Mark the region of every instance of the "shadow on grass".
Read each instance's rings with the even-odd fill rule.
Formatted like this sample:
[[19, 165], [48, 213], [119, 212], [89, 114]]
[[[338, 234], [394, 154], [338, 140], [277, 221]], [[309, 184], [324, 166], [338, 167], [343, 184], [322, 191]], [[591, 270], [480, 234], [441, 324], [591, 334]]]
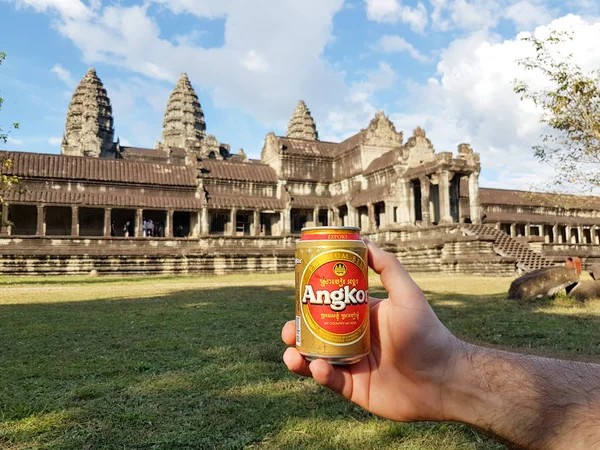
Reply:
[[[76, 302], [0, 306], [0, 356], [0, 447], [77, 448], [115, 448], [162, 449], [191, 448], [243, 448], [257, 444], [274, 448], [446, 448], [485, 449], [505, 448], [466, 428], [456, 425], [402, 425], [380, 420], [308, 380], [289, 374], [280, 360], [285, 347], [279, 338], [282, 324], [294, 316], [294, 290], [287, 287], [230, 287], [180, 291], [162, 296], [123, 301], [119, 299]], [[535, 348], [590, 356], [598, 354], [597, 316], [558, 316], [538, 314], [533, 306], [514, 305], [499, 296], [477, 297], [443, 293], [427, 293], [434, 308], [450, 329], [469, 340], [520, 348]]]

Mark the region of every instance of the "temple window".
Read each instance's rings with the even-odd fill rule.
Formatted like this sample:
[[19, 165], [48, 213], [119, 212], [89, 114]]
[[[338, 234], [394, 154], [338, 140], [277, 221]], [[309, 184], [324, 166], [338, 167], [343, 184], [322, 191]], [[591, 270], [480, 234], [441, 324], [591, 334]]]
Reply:
[[11, 223], [11, 235], [35, 235], [37, 230], [37, 207], [30, 205], [10, 205], [8, 219]]
[[209, 233], [212, 234], [221, 235], [225, 234], [226, 227], [229, 220], [229, 213], [226, 211], [220, 211], [216, 210], [210, 212], [210, 224]]
[[78, 214], [79, 222], [79, 236], [85, 237], [104, 236], [104, 209], [98, 208], [79, 208]]
[[70, 236], [72, 233], [72, 222], [71, 207], [66, 207], [49, 206], [45, 208], [46, 235], [51, 236]]
[[188, 211], [175, 211], [173, 217], [173, 233], [174, 237], [178, 238], [189, 237], [191, 232], [191, 213]]

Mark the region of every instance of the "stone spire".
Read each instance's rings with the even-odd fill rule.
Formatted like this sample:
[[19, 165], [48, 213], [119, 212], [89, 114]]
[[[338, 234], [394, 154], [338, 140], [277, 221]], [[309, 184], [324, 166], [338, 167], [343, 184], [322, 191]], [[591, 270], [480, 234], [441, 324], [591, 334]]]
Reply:
[[114, 129], [111, 105], [106, 90], [97, 75], [95, 69], [91, 68], [82, 79], [74, 93], [67, 112], [66, 121], [66, 129], [62, 144], [62, 154], [67, 155], [98, 157], [111, 152], [113, 147]]
[[205, 135], [206, 126], [203, 112], [198, 97], [191, 84], [186, 73], [182, 73], [173, 91], [170, 96], [165, 113], [163, 122], [162, 143], [164, 146], [186, 148], [190, 147], [186, 143], [202, 140]]
[[309, 140], [318, 140], [318, 134], [315, 123], [308, 108], [304, 102], [305, 101], [300, 100], [290, 120], [286, 135], [289, 138]]

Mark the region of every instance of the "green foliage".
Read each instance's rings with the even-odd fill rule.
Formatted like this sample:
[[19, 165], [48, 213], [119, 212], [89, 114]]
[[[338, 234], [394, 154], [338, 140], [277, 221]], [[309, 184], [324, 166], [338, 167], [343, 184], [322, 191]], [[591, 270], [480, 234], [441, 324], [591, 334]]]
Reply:
[[[0, 143], [6, 143], [8, 140], [8, 136], [11, 130], [15, 130], [19, 128], [19, 124], [15, 122], [10, 127], [8, 131], [3, 130], [2, 126], [1, 128], [0, 126]], [[6, 57], [6, 53], [2, 52], [0, 52], [0, 65], [3, 63]], [[4, 102], [4, 98], [0, 97], [0, 111], [2, 108], [2, 106]]]
[[[0, 227], [9, 225], [7, 218], [2, 217], [2, 209], [1, 207], [4, 203], [4, 193], [10, 188], [17, 184], [19, 181], [17, 177], [7, 174], [12, 166], [12, 162], [4, 156], [0, 154]], [[0, 126], [0, 143], [3, 144], [7, 143], [9, 134], [11, 130], [15, 130], [19, 128], [19, 123], [13, 123], [9, 130], [5, 132]], [[6, 58], [5, 52], [0, 52], [0, 66]], [[0, 96], [0, 109], [1, 111], [4, 99]]]
[[534, 71], [542, 74], [553, 84], [551, 89], [536, 90], [524, 81], [515, 80], [514, 91], [524, 99], [529, 99], [544, 112], [540, 121], [551, 128], [551, 133], [542, 135], [542, 143], [534, 147], [535, 155], [539, 160], [552, 164], [557, 170], [557, 178], [552, 182], [558, 185], [569, 185], [589, 190], [600, 186], [600, 82], [600, 69], [585, 73], [580, 66], [574, 62], [572, 54], [563, 54], [560, 50], [560, 45], [573, 38], [570, 34], [562, 32], [554, 32], [546, 39], [531, 37], [523, 38], [532, 45], [535, 51], [534, 56], [520, 60], [519, 64], [529, 71]]

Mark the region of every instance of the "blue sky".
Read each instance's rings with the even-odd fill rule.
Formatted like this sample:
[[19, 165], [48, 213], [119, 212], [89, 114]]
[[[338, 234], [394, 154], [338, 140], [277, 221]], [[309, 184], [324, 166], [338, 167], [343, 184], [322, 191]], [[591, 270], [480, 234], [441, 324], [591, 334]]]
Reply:
[[525, 77], [533, 84], [544, 87], [544, 80], [523, 72], [515, 62], [531, 50], [520, 39], [526, 31], [542, 37], [550, 28], [571, 29], [575, 37], [569, 49], [586, 69], [600, 68], [600, 52], [596, 47], [600, 39], [600, 8], [595, 0], [546, 1], [540, 0], [237, 0], [158, 0], [136, 1], [73, 0], [0, 0], [0, 49], [9, 55], [0, 69], [0, 91], [6, 102], [0, 116], [2, 126], [17, 120], [22, 128], [13, 134], [7, 146], [10, 150], [58, 153], [69, 101], [74, 89], [89, 67], [95, 67], [109, 94], [113, 106], [116, 134], [126, 144], [152, 148], [160, 138], [162, 118], [170, 91], [181, 72], [186, 71], [199, 96], [207, 120], [207, 132], [258, 159], [266, 133], [273, 131], [282, 135], [299, 98], [305, 100], [314, 115], [322, 140], [340, 141], [367, 126], [377, 110], [383, 109], [407, 138], [417, 125], [425, 128], [437, 151], [455, 151], [458, 143], [469, 142], [482, 156], [482, 186], [526, 189], [550, 176], [552, 170], [535, 162], [530, 147], [540, 139], [539, 111], [512, 94], [512, 80]]

